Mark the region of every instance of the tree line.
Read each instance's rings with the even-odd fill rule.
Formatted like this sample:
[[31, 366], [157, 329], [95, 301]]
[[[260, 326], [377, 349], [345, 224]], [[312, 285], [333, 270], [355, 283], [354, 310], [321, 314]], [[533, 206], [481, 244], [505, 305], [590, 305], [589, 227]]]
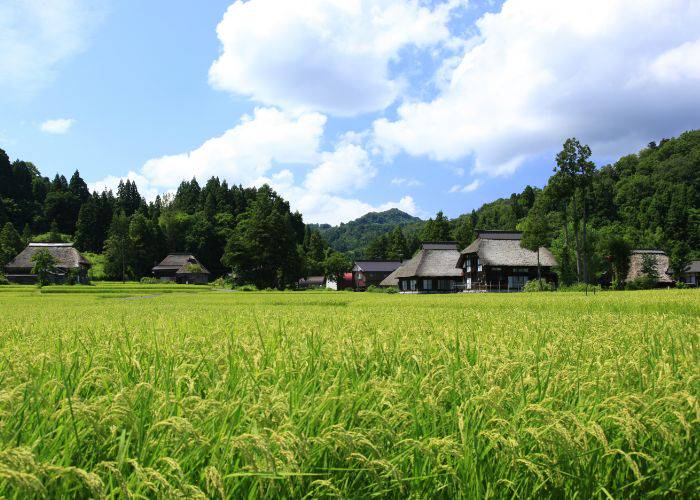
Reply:
[[234, 281], [268, 287], [285, 288], [303, 276], [324, 273], [326, 260], [332, 253], [319, 232], [306, 226], [300, 213], [291, 211], [289, 204], [267, 185], [257, 188], [233, 187], [213, 176], [201, 187], [196, 179], [182, 182], [174, 195], [158, 196], [151, 202], [146, 202], [133, 181], [120, 181], [116, 191], [91, 192], [77, 170], [69, 180], [57, 174], [52, 181], [44, 177], [33, 163], [17, 160], [12, 162], [4, 151], [0, 151], [0, 269], [30, 241], [56, 242], [73, 241], [77, 249], [88, 254], [103, 254], [105, 277], [109, 279], [135, 279], [150, 276], [152, 267], [170, 252], [192, 252], [216, 278], [228, 273]]
[[700, 259], [700, 131], [691, 131], [673, 139], [663, 139], [657, 144], [653, 142], [636, 154], [628, 155], [609, 165], [598, 168], [591, 160], [591, 149], [574, 138], [567, 139], [554, 159], [553, 174], [543, 189], [528, 186], [520, 193], [484, 205], [478, 209], [449, 221], [441, 212], [410, 234], [398, 227], [370, 243], [365, 249], [367, 257], [392, 258], [402, 255], [410, 257], [416, 250], [418, 241], [456, 241], [462, 249], [474, 240], [476, 229], [524, 230], [523, 245], [536, 250], [539, 246], [549, 246], [560, 264], [558, 271], [561, 284], [593, 283], [603, 280], [611, 282], [613, 286], [621, 286], [627, 274], [630, 253], [633, 248], [660, 248], [669, 255], [671, 270], [677, 278], [692, 260]]

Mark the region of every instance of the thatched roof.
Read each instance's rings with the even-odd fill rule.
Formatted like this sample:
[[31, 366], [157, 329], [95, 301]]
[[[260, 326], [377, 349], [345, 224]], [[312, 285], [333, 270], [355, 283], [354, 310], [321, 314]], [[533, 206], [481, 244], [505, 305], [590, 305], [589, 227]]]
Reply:
[[298, 280], [298, 285], [303, 287], [308, 286], [323, 286], [325, 283], [325, 276], [310, 276], [307, 278], [302, 278]]
[[656, 270], [659, 276], [658, 283], [670, 284], [674, 283], [673, 278], [668, 274], [669, 264], [669, 259], [664, 251], [656, 249], [635, 249], [631, 251], [630, 260], [630, 265], [626, 281], [630, 281], [643, 276], [642, 267], [644, 255], [652, 255], [656, 261]]
[[[477, 238], [461, 252], [461, 256], [457, 263], [457, 267], [462, 267], [465, 256], [476, 253], [483, 265], [496, 266], [520, 266], [524, 267], [537, 266], [537, 253], [521, 247], [520, 243], [522, 236], [522, 232], [490, 231], [477, 231]], [[558, 265], [554, 255], [546, 247], [540, 247], [540, 265], [546, 267], [554, 267]]]
[[461, 277], [462, 271], [457, 269], [455, 265], [460, 255], [456, 243], [450, 242], [441, 242], [439, 243], [424, 243], [420, 251], [412, 258], [401, 265], [394, 274], [394, 278], [427, 277]]
[[379, 286], [382, 287], [399, 286], [399, 280], [397, 275], [401, 267], [398, 267], [391, 273], [380, 282]]
[[199, 265], [202, 269], [201, 273], [209, 274], [209, 271], [197, 260], [195, 256], [189, 253], [171, 253], [162, 261], [152, 269], [154, 272], [159, 271], [173, 271], [179, 274], [187, 274], [191, 272], [187, 270], [189, 265]]
[[75, 249], [72, 243], [31, 243], [10, 262], [5, 267], [10, 273], [14, 270], [25, 269], [31, 269], [34, 265], [31, 259], [34, 255], [43, 250], [51, 254], [56, 261], [55, 267], [68, 269], [82, 267], [91, 267], [91, 263]]
[[354, 271], [373, 272], [391, 272], [398, 268], [402, 263], [399, 261], [355, 261], [353, 269]]

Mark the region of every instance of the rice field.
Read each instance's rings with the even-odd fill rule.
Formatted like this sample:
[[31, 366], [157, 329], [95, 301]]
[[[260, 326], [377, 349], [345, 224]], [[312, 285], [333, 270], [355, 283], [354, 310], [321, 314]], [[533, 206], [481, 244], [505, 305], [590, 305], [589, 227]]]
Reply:
[[568, 497], [615, 498], [700, 495], [700, 291], [686, 290], [585, 294], [488, 294], [412, 296], [344, 292], [256, 293], [216, 291], [201, 287], [111, 284], [93, 287], [0, 287], [0, 498], [331, 497], [439, 498]]

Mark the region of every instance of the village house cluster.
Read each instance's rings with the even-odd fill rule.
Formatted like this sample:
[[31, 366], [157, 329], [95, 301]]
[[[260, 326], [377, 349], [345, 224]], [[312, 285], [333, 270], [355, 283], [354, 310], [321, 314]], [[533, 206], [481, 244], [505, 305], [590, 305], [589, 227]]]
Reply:
[[[371, 287], [397, 287], [401, 293], [508, 292], [521, 291], [528, 281], [536, 280], [538, 275], [538, 253], [521, 247], [522, 232], [509, 231], [477, 231], [475, 240], [461, 251], [455, 242], [425, 242], [412, 258], [402, 261], [355, 261], [352, 270], [344, 274], [339, 283], [322, 276], [309, 276], [298, 281], [298, 288], [325, 287], [337, 290], [350, 289], [361, 291]], [[83, 284], [89, 281], [88, 274], [91, 264], [71, 243], [31, 243], [5, 267], [5, 275], [10, 282], [21, 284], [35, 284], [38, 278], [33, 272], [32, 258], [40, 251], [47, 251], [55, 261], [49, 281], [56, 284], [73, 283]], [[152, 268], [153, 277], [163, 281], [185, 284], [205, 284], [209, 282], [210, 273], [195, 256], [189, 253], [172, 253]], [[644, 255], [653, 255], [658, 276], [657, 287], [664, 287], [674, 285], [669, 268], [669, 258], [663, 251], [655, 249], [638, 249], [631, 252], [627, 282], [641, 276]], [[542, 279], [557, 286], [557, 261], [549, 249], [541, 247], [539, 251], [539, 266]], [[697, 286], [700, 279], [700, 261], [693, 261], [683, 274], [683, 281], [690, 286]]]

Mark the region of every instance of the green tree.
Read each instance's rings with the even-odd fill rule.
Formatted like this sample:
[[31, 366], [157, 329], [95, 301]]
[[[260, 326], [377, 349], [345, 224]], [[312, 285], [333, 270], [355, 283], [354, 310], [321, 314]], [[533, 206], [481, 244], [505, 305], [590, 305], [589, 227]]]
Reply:
[[79, 250], [93, 252], [97, 253], [101, 251], [102, 245], [99, 234], [98, 213], [98, 207], [93, 199], [89, 198], [81, 207], [79, 213], [76, 225], [75, 236], [75, 245]]
[[46, 250], [40, 250], [33, 255], [30, 260], [33, 264], [32, 273], [36, 275], [39, 286], [46, 286], [49, 282], [49, 277], [55, 270], [56, 259]]
[[658, 282], [659, 274], [657, 268], [657, 259], [655, 255], [651, 254], [642, 254], [641, 271], [642, 275], [651, 283], [651, 282], [655, 283]]
[[333, 252], [324, 260], [325, 275], [332, 278], [336, 283], [340, 284], [344, 274], [352, 269], [352, 262], [343, 254], [339, 252]]
[[456, 220], [456, 225], [452, 233], [452, 239], [458, 243], [458, 248], [461, 250], [465, 248], [474, 240], [475, 234], [471, 218], [466, 216], [462, 216]]
[[386, 257], [389, 260], [400, 261], [408, 257], [408, 247], [406, 238], [401, 227], [397, 226], [389, 233], [387, 242]]
[[685, 271], [692, 262], [689, 245], [685, 242], [678, 242], [674, 244], [669, 256], [669, 264], [672, 271], [672, 276], [676, 282], [681, 281]]
[[129, 219], [122, 211], [113, 217], [105, 244], [104, 255], [104, 269], [107, 276], [113, 279], [121, 279], [123, 283], [128, 277], [133, 274], [133, 246], [129, 232]]
[[2, 272], [5, 265], [9, 262], [22, 250], [25, 245], [20, 234], [16, 230], [14, 226], [11, 222], [7, 222], [0, 232], [0, 272]]
[[450, 241], [451, 235], [449, 220], [445, 216], [442, 211], [439, 211], [434, 219], [429, 219], [426, 223], [421, 233], [421, 240], [424, 242], [433, 241], [431, 242], [446, 241]]
[[603, 240], [603, 251], [605, 255], [605, 259], [609, 262], [612, 273], [612, 278], [614, 287], [618, 288], [623, 285], [629, 270], [631, 247], [629, 243], [622, 237], [618, 235], [612, 234]]
[[371, 260], [386, 260], [388, 252], [389, 242], [388, 236], [386, 234], [382, 234], [370, 243], [366, 249], [364, 253], [366, 259]]
[[[565, 141], [561, 152], [557, 154], [556, 159], [557, 166], [554, 171], [561, 175], [564, 192], [571, 200], [573, 204], [574, 220], [574, 228], [577, 258], [577, 267], [584, 282], [589, 283], [588, 268], [588, 257], [586, 249], [588, 248], [587, 235], [588, 208], [590, 187], [595, 170], [595, 164], [589, 160], [591, 153], [590, 147], [582, 144], [575, 138], [570, 138]], [[578, 204], [582, 203], [582, 223], [581, 240], [579, 243]]]
[[256, 198], [239, 217], [236, 226], [227, 242], [221, 262], [230, 269], [239, 282], [255, 284], [259, 288], [282, 288], [290, 286], [298, 280], [303, 272], [303, 255], [297, 245], [298, 237], [288, 203], [280, 198], [269, 186], [263, 185], [257, 192]]
[[520, 246], [537, 253], [537, 272], [539, 287], [542, 291], [541, 267], [540, 262], [540, 248], [551, 245], [551, 228], [546, 213], [542, 208], [535, 205], [526, 218], [522, 226], [523, 233]]

